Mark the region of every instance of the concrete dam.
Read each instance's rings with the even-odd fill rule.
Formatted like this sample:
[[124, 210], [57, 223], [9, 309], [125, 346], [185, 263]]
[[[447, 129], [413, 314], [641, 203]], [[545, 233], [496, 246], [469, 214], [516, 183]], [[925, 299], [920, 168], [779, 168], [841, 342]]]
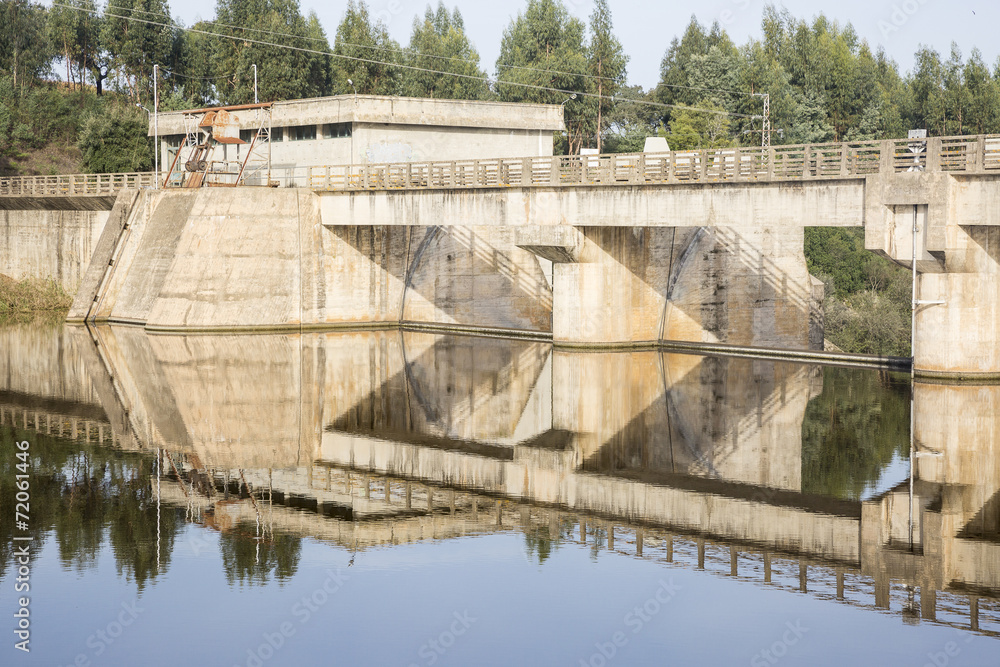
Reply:
[[[926, 150], [915, 154], [907, 141], [629, 155], [540, 157], [310, 168], [305, 187], [276, 189], [255, 187], [182, 189], [72, 188], [63, 183], [0, 183], [7, 230], [3, 258], [78, 288], [69, 320], [137, 324], [152, 332], [263, 331], [404, 326], [531, 337], [586, 348], [678, 344], [700, 349], [720, 345], [804, 351], [822, 349], [822, 284], [809, 275], [802, 251], [805, 226], [865, 227], [866, 247], [908, 266], [917, 248], [918, 299], [915, 369], [920, 375], [988, 379], [1000, 376], [1000, 179], [1000, 145], [985, 137], [926, 139]], [[53, 270], [90, 251], [93, 260]]]

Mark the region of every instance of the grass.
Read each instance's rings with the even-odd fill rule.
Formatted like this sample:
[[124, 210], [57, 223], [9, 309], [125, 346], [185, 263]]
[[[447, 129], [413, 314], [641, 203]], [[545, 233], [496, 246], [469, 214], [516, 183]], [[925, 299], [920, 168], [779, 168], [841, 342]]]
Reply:
[[42, 312], [49, 312], [56, 313], [68, 311], [73, 298], [58, 283], [51, 279], [30, 278], [18, 280], [0, 274], [0, 318], [5, 319]]

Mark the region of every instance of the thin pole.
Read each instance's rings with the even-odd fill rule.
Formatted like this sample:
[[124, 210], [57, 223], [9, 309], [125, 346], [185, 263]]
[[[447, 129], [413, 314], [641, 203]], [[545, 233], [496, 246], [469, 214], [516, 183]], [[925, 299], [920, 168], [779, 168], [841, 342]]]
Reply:
[[910, 413], [910, 446], [909, 503], [909, 513], [908, 522], [909, 544], [912, 551], [914, 544], [914, 525], [913, 521], [914, 509], [914, 475], [915, 453], [915, 382], [916, 334], [917, 286], [917, 244], [918, 222], [918, 207], [914, 204], [913, 211], [912, 240], [912, 252], [911, 269], [912, 273], [911, 320], [911, 390]]
[[154, 86], [154, 149], [155, 171], [154, 180], [155, 188], [159, 190], [159, 178], [160, 174], [159, 163], [159, 150], [160, 148], [158, 136], [158, 64], [153, 68]]
[[253, 63], [254, 81], [254, 103], [257, 104], [258, 102], [258, 94], [257, 71], [257, 65]]
[[912, 238], [912, 250], [911, 271], [912, 275], [911, 316], [911, 376], [915, 376], [915, 360], [916, 326], [917, 294], [917, 245], [918, 223], [918, 207], [914, 204], [913, 211]]

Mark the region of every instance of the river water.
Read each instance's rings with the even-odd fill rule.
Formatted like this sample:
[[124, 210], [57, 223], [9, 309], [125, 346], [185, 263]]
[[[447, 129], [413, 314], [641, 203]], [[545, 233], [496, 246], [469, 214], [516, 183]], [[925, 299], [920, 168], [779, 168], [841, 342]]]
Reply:
[[38, 322], [0, 327], [0, 587], [0, 664], [9, 665], [583, 665], [1000, 665], [1000, 386], [916, 384], [913, 437], [910, 376], [876, 370], [652, 351], [594, 353], [554, 350], [549, 343], [400, 331], [249, 335], [148, 335], [139, 328], [66, 326]]

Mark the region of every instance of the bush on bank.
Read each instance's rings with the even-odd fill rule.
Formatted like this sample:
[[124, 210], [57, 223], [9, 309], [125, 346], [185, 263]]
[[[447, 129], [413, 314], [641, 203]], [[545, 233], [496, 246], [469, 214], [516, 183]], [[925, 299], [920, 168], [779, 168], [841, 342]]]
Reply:
[[72, 302], [72, 298], [58, 283], [51, 279], [28, 278], [23, 280], [17, 280], [0, 274], [0, 317], [9, 316], [26, 313], [68, 310]]

